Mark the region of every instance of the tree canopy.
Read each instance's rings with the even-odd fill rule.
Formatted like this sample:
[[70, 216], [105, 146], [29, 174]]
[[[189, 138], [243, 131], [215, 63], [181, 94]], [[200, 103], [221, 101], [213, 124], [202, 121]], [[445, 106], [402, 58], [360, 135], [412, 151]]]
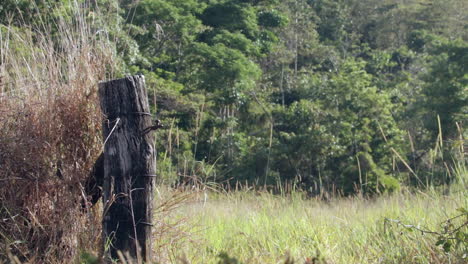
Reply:
[[[103, 1], [77, 1], [107, 12], [107, 17], [95, 18], [92, 12], [84, 15], [89, 19], [102, 19], [101, 27], [92, 28], [98, 37], [104, 31], [115, 49], [121, 75], [141, 73], [146, 75], [153, 110], [167, 128], [158, 133], [158, 172], [165, 183], [172, 184], [194, 180], [223, 182], [247, 181], [253, 184], [272, 185], [289, 181], [313, 192], [337, 188], [345, 194], [359, 190], [372, 193], [395, 190], [401, 184], [421, 184], [416, 179], [430, 175], [430, 181], [443, 183], [452, 168], [450, 162], [466, 136], [468, 69], [468, 9], [463, 0], [436, 1], [432, 0], [353, 0], [349, 1], [317, 0], [262, 0], [253, 1], [231, 0], [107, 0]], [[47, 9], [51, 20], [58, 16], [73, 18], [65, 1], [6, 1], [0, 7], [0, 24], [19, 27], [26, 22], [41, 24], [33, 19], [35, 13]], [[431, 154], [435, 144], [441, 149], [444, 157]]]

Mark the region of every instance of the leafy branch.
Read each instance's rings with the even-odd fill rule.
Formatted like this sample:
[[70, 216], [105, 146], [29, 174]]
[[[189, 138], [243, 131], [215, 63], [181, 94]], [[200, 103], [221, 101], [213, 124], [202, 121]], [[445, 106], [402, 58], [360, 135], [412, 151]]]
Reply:
[[[441, 230], [439, 231], [428, 230], [411, 224], [404, 224], [401, 220], [385, 218], [384, 227], [386, 233], [387, 227], [387, 223], [394, 223], [398, 226], [402, 227], [409, 231], [413, 231], [415, 230], [421, 232], [421, 234], [429, 234], [437, 236], [436, 246], [442, 246], [445, 253], [449, 253], [453, 250], [454, 246], [463, 248], [463, 254], [462, 258], [468, 258], [468, 210], [465, 208], [458, 208], [457, 210], [460, 214], [450, 218], [441, 223]], [[455, 224], [455, 220], [464, 218], [463, 222], [459, 224]]]

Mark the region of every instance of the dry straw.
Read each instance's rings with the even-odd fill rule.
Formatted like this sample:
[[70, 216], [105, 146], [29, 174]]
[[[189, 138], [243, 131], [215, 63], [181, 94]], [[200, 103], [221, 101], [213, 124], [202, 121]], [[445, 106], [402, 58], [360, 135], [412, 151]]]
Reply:
[[109, 41], [96, 32], [101, 30], [86, 20], [90, 10], [71, 0], [69, 17], [53, 19], [48, 24], [43, 16], [38, 15], [34, 25], [0, 25], [0, 187], [0, 262], [59, 263], [68, 263], [78, 255], [78, 248], [91, 250], [97, 246], [100, 230], [99, 215], [81, 211], [80, 201], [84, 195], [82, 185], [102, 147], [100, 135], [101, 118], [96, 95], [97, 81], [110, 77], [108, 65], [113, 65], [113, 49]]

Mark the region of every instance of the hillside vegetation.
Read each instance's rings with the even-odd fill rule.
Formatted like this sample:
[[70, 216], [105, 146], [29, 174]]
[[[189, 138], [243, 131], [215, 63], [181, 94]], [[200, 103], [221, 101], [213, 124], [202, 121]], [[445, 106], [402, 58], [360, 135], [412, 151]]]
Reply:
[[[466, 122], [468, 116], [468, 7], [464, 0], [240, 0], [1, 0], [0, 9], [0, 261], [12, 260], [50, 263], [76, 260], [82, 251], [98, 253], [100, 222], [99, 207], [92, 212], [83, 212], [80, 205], [85, 179], [102, 150], [101, 115], [96, 93], [98, 81], [136, 74], [145, 74], [152, 112], [166, 127], [156, 132], [158, 185], [188, 189], [210, 186], [229, 191], [240, 185], [249, 186], [269, 197], [267, 203], [280, 203], [259, 212], [255, 209], [261, 202], [248, 193], [245, 208], [264, 220], [292, 209], [291, 218], [278, 218], [274, 225], [298, 221], [317, 211], [328, 215], [358, 198], [352, 206], [379, 205], [376, 214], [369, 217], [368, 240], [380, 233], [380, 225], [374, 225], [390, 208], [398, 208], [400, 197], [410, 217], [401, 221], [416, 224], [420, 218], [430, 214], [416, 212], [421, 204], [434, 201], [411, 193], [419, 192], [435, 196], [435, 217], [426, 225], [431, 228], [454, 215], [455, 206], [446, 201], [452, 199], [466, 209]], [[244, 261], [278, 261], [289, 250], [295, 258], [324, 256], [326, 263], [376, 263], [376, 252], [351, 257], [350, 248], [335, 254], [328, 247], [341, 247], [333, 236], [320, 233], [320, 241], [328, 239], [336, 241], [313, 246], [313, 253], [302, 255], [309, 247], [294, 246], [293, 238], [264, 238], [270, 250], [281, 249], [277, 255], [259, 256], [258, 248], [240, 245], [232, 251]], [[221, 244], [205, 246], [217, 253], [206, 256], [195, 250], [175, 253], [202, 257], [193, 261], [212, 261], [233, 242], [218, 239], [207, 233], [207, 241]], [[405, 256], [384, 259], [396, 263], [446, 245], [445, 240], [435, 247], [431, 237], [416, 247], [407, 240], [397, 240], [415, 250]], [[317, 209], [308, 199], [333, 200], [337, 197], [351, 199], [334, 203], [331, 208]], [[216, 204], [208, 203], [208, 213], [223, 212], [217, 205], [238, 206], [229, 195]], [[449, 258], [441, 252], [421, 257], [421, 263], [445, 263]], [[321, 229], [324, 215], [315, 226], [306, 222], [300, 232]], [[202, 223], [207, 219], [188, 211], [203, 224], [215, 227], [222, 222]], [[240, 217], [239, 224], [253, 228], [269, 228], [250, 224]], [[282, 199], [291, 193], [305, 197], [291, 201]], [[446, 193], [454, 186], [463, 186], [458, 194]], [[229, 220], [219, 232], [231, 232]], [[363, 220], [350, 220], [353, 226], [365, 225]], [[381, 247], [393, 247], [392, 240], [385, 240]], [[232, 208], [233, 219], [244, 213]], [[361, 240], [361, 251], [367, 251], [365, 240]]]

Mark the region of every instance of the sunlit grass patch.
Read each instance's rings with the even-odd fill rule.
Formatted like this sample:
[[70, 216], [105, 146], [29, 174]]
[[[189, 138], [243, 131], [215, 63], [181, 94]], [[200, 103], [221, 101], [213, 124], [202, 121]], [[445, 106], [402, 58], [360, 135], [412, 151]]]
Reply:
[[299, 193], [289, 196], [277, 196], [267, 193], [244, 192], [211, 195], [208, 200], [191, 203], [178, 209], [176, 214], [189, 220], [196, 243], [178, 243], [175, 255], [183, 255], [193, 263], [218, 263], [220, 254], [226, 253], [244, 263], [284, 263], [286, 256], [290, 256], [300, 263], [313, 260], [317, 263], [450, 263], [462, 263], [462, 250], [458, 249], [446, 254], [441, 247], [435, 246], [437, 238], [433, 235], [414, 232], [384, 219], [397, 219], [404, 223], [410, 224], [429, 230], [440, 230], [443, 221], [457, 213], [456, 208], [468, 206], [467, 192], [460, 191], [446, 195], [441, 195], [434, 191], [411, 193], [407, 192], [371, 199], [367, 199], [355, 197], [338, 199], [324, 202], [306, 198]]

